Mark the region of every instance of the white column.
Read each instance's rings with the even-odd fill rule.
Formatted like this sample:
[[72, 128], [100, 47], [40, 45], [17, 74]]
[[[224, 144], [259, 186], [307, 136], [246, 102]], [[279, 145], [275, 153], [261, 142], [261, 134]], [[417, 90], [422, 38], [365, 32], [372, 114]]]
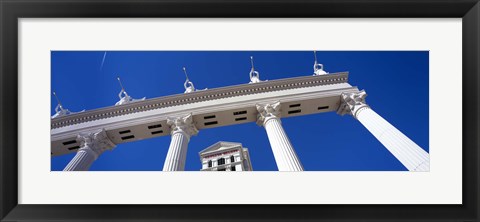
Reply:
[[77, 141], [81, 142], [81, 147], [75, 156], [64, 169], [64, 171], [87, 171], [90, 167], [93, 162], [106, 150], [111, 150], [116, 146], [108, 137], [105, 131], [103, 129], [96, 132], [91, 133], [81, 134], [77, 136]]
[[280, 103], [278, 102], [268, 104], [257, 104], [256, 107], [259, 113], [257, 120], [257, 124], [265, 127], [267, 134], [272, 150], [274, 154], [275, 160], [279, 171], [303, 171], [303, 167], [298, 158], [281, 124], [280, 115]]
[[193, 122], [193, 119], [191, 114], [185, 116], [179, 117], [168, 118], [167, 121], [171, 128], [171, 134], [172, 138], [164, 165], [163, 171], [183, 171], [185, 167], [186, 157], [188, 146], [189, 141], [191, 136], [197, 134], [198, 132]]
[[366, 93], [363, 90], [357, 93], [345, 93], [341, 96], [342, 103], [338, 111], [340, 115], [349, 114], [360, 121], [386, 148], [410, 171], [429, 171], [429, 163], [430, 161], [429, 154], [392, 125], [369, 107], [365, 102]]

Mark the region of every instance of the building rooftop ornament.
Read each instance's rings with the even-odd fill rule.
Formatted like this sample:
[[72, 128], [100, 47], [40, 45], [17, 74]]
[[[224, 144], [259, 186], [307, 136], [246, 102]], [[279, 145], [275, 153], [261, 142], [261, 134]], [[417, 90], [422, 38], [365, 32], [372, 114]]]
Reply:
[[257, 71], [255, 71], [254, 67], [253, 56], [249, 57], [251, 58], [251, 65], [252, 67], [250, 73], [250, 83], [256, 83], [261, 82], [259, 75], [259, 72]]
[[121, 87], [121, 90], [119, 94], [118, 95], [120, 99], [115, 105], [116, 106], [130, 103], [135, 102], [142, 101], [146, 99], [146, 97], [144, 97], [141, 99], [134, 99], [128, 95], [123, 86], [121, 81], [119, 77], [117, 77], [117, 79]]
[[187, 68], [183, 67], [183, 70], [186, 77], [186, 80], [184, 84], [185, 92], [183, 93], [190, 93], [195, 91], [195, 89], [194, 85], [189, 79], [187, 74], [186, 69]]
[[[53, 96], [54, 95], [56, 99], [58, 104], [57, 105], [55, 109], [56, 113], [50, 118], [53, 119], [59, 117], [68, 115], [72, 114], [76, 114], [74, 112], [70, 112], [68, 109], [64, 109], [60, 101], [55, 92], [53, 92]], [[79, 112], [82, 112], [86, 110], [83, 110]]]
[[328, 72], [324, 71], [323, 68], [323, 64], [319, 64], [317, 60], [316, 53], [316, 51], [314, 51], [314, 56], [315, 60], [313, 68], [314, 68], [314, 73], [313, 75], [315, 76], [328, 74]]
[[[185, 92], [183, 93], [189, 93], [193, 92], [198, 91], [194, 86], [193, 82], [190, 81], [186, 71], [186, 69], [187, 68], [183, 67], [184, 75], [185, 73], [186, 80], [184, 84]], [[206, 88], [202, 90], [206, 90], [209, 88]]]

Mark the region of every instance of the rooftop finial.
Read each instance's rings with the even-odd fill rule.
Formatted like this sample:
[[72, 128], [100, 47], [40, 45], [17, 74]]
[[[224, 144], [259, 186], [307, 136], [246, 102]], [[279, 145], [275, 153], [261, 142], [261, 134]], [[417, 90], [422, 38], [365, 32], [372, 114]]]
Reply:
[[121, 90], [119, 94], [118, 95], [120, 100], [115, 104], [115, 106], [129, 103], [138, 101], [145, 100], [145, 97], [141, 99], [134, 99], [128, 95], [121, 81], [120, 77], [117, 77], [117, 79], [121, 88]]
[[[53, 96], [54, 95], [56, 99], [58, 104], [57, 105], [55, 109], [55, 113], [56, 112], [51, 118], [53, 119], [58, 117], [65, 116], [70, 114], [74, 114], [74, 113], [69, 111], [68, 109], [64, 109], [61, 102], [56, 94], [56, 92], [53, 92]], [[82, 112], [85, 110], [81, 111]]]
[[255, 71], [254, 65], [253, 56], [250, 56], [251, 61], [251, 65], [252, 67], [250, 73], [250, 83], [256, 83], [261, 81], [259, 76], [259, 72], [257, 71]]
[[250, 70], [254, 71], [254, 65], [253, 56], [250, 56], [252, 69]]
[[123, 91], [125, 91], [125, 90], [121, 81], [120, 77], [117, 77], [117, 79]]
[[183, 70], [187, 80], [189, 80], [189, 78], [185, 67], [183, 67]]
[[184, 75], [185, 73], [186, 80], [184, 84], [185, 92], [183, 93], [188, 93], [196, 91], [195, 90], [194, 84], [190, 81], [185, 67], [183, 67]]
[[322, 75], [329, 74], [323, 70], [323, 64], [319, 64], [317, 60], [316, 52], [314, 49], [314, 60], [315, 58], [313, 69], [314, 67], [314, 74], [313, 74], [314, 76], [318, 75]]
[[57, 101], [58, 105], [60, 109], [63, 109], [63, 107], [58, 97], [54, 91], [53, 94], [55, 97]]

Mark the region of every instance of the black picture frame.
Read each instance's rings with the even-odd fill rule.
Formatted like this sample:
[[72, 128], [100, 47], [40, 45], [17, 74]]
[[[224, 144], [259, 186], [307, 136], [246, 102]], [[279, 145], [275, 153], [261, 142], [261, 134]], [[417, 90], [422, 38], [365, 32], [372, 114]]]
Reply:
[[[285, 221], [369, 221], [373, 220], [386, 221], [479, 221], [480, 214], [479, 197], [479, 106], [480, 4], [478, 0], [365, 0], [261, 0], [255, 1], [221, 0], [145, 0], [141, 1], [129, 0], [110, 1], [80, 0], [0, 0], [1, 29], [0, 122], [0, 215], [1, 221], [134, 221], [177, 221], [181, 220], [226, 221], [253, 221], [262, 220]], [[227, 17], [288, 18], [300, 17], [307, 18], [313, 17], [428, 18], [440, 18], [449, 17], [462, 18], [463, 70], [462, 78], [463, 138], [463, 186], [463, 205], [213, 205], [30, 205], [18, 204], [18, 157], [17, 152], [18, 140], [18, 67], [18, 18], [53, 18], [72, 18], [171, 17], [206, 17], [223, 18]]]

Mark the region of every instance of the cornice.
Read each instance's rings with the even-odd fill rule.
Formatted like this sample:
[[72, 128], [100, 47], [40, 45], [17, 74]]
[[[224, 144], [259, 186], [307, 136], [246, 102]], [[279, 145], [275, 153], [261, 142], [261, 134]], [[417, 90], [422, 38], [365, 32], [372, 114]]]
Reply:
[[326, 75], [316, 76], [299, 77], [276, 80], [267, 81], [251, 84], [245, 84], [199, 91], [188, 93], [154, 98], [118, 106], [108, 107], [97, 109], [56, 118], [51, 120], [51, 129], [59, 128], [77, 124], [129, 114], [163, 108], [200, 102], [239, 96], [249, 95], [268, 92], [325, 85], [328, 85], [348, 82], [348, 72], [340, 72]]

